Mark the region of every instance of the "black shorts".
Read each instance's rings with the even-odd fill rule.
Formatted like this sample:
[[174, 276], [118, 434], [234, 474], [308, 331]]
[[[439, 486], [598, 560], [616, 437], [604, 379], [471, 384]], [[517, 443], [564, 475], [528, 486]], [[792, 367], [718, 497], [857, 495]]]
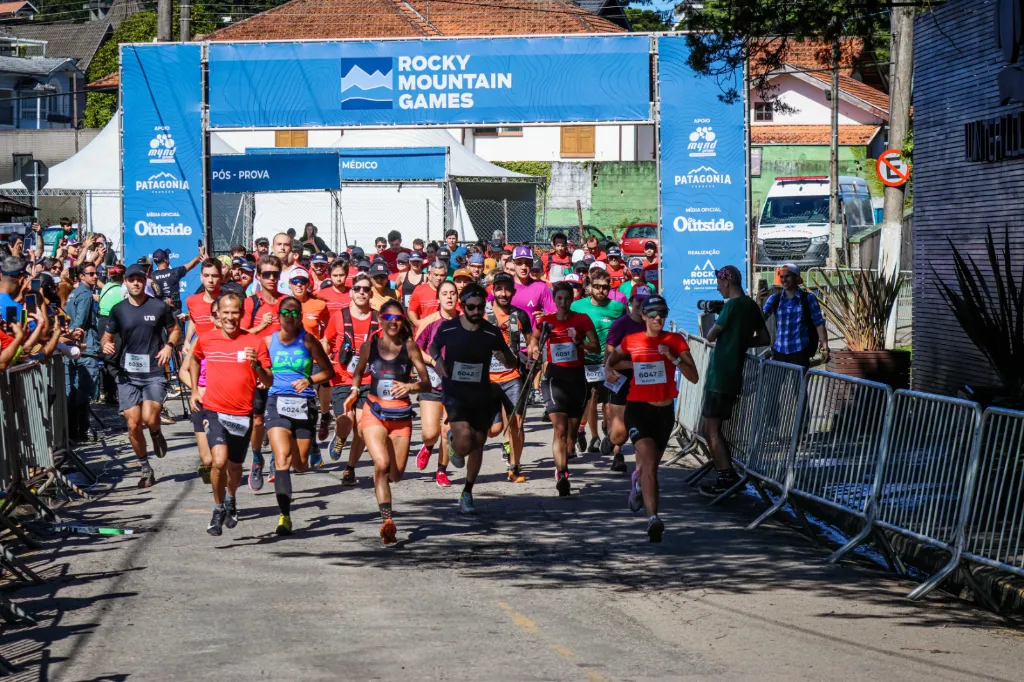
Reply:
[[503, 412], [510, 415], [514, 410], [522, 392], [522, 378], [518, 378], [500, 383], [491, 383], [491, 390], [492, 400], [494, 404], [493, 413], [491, 424], [500, 424], [503, 420]]
[[546, 410], [549, 414], [562, 413], [573, 419], [580, 419], [583, 415], [590, 392], [581, 367], [578, 378], [545, 376], [541, 382], [541, 390]]
[[[232, 417], [231, 415], [223, 415], [231, 420], [222, 422], [221, 415], [211, 410], [203, 409], [204, 428], [211, 450], [217, 446], [227, 446], [229, 461], [236, 464], [244, 463], [249, 447], [253, 424], [251, 416]], [[249, 425], [243, 430], [244, 423]]]
[[[264, 423], [266, 429], [277, 428], [284, 428], [292, 432], [296, 439], [311, 440], [316, 429], [316, 417], [319, 403], [315, 397], [306, 397], [275, 395], [270, 395], [267, 404]], [[294, 410], [294, 414], [281, 414], [281, 407], [280, 402], [283, 398], [286, 402], [286, 411], [290, 412]], [[304, 411], [306, 418], [300, 418], [295, 415], [300, 411]]]
[[446, 423], [451, 424], [455, 422], [467, 422], [471, 429], [479, 433], [486, 433], [492, 424], [493, 408], [490, 398], [471, 405], [459, 404], [444, 404], [447, 415]]
[[422, 392], [418, 394], [418, 402], [442, 402], [443, 396], [441, 390], [432, 390], [427, 392]]
[[705, 390], [702, 411], [702, 416], [706, 418], [719, 419], [723, 421], [727, 421], [731, 418], [736, 398], [736, 396], [707, 390]]
[[265, 412], [269, 393], [269, 389], [261, 388], [257, 386], [254, 393], [253, 404], [253, 415], [263, 415]]
[[640, 440], [647, 438], [653, 439], [658, 450], [664, 451], [668, 443], [675, 426], [675, 414], [674, 405], [654, 406], [644, 402], [633, 401], [626, 404], [625, 423], [630, 440], [635, 445]]
[[198, 410], [192, 411], [190, 417], [195, 433], [199, 433], [204, 432], [204, 418], [202, 405], [200, 401]]
[[609, 402], [610, 392], [608, 388], [604, 384], [604, 380], [597, 382], [592, 382], [588, 384], [588, 397], [596, 391], [596, 397], [597, 403], [602, 405]]
[[[352, 385], [340, 385], [331, 388], [331, 401], [335, 416], [339, 416], [345, 413], [345, 409], [344, 404], [352, 391]], [[366, 402], [366, 398], [370, 389], [370, 384], [359, 386], [359, 397], [356, 402], [355, 407], [357, 421], [359, 418], [359, 413]]]

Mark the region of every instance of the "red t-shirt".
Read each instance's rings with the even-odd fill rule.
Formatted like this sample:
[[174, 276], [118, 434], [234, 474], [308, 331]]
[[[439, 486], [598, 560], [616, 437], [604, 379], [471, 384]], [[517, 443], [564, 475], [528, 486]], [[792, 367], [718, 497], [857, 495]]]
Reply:
[[572, 269], [572, 256], [568, 253], [564, 256], [558, 256], [553, 250], [542, 255], [542, 262], [544, 267], [545, 279], [550, 275], [552, 265], [560, 265], [566, 267], [566, 274]]
[[[583, 367], [584, 363], [584, 354], [580, 346], [583, 342], [587, 332], [596, 328], [588, 315], [573, 312], [564, 320], [558, 320], [556, 313], [541, 316], [540, 323], [549, 323], [552, 328], [548, 335], [546, 356], [550, 366], [565, 368]], [[570, 329], [574, 329], [574, 335], [570, 336]]]
[[426, 317], [438, 311], [440, 305], [437, 296], [437, 291], [426, 282], [423, 282], [415, 288], [411, 295], [408, 308], [412, 312], [421, 320]]
[[612, 289], [617, 289], [626, 281], [630, 279], [629, 274], [625, 266], [620, 267], [618, 270], [613, 270], [610, 266], [606, 269], [610, 278], [610, 284]]
[[[341, 311], [332, 313], [323, 337], [329, 341], [329, 355], [334, 365], [335, 375], [330, 382], [330, 386], [351, 386], [352, 380], [352, 373], [358, 361], [358, 351], [367, 338], [372, 320], [372, 314], [361, 320], [355, 314], [351, 314], [354, 339], [352, 348], [353, 352], [352, 359], [348, 365], [342, 366], [338, 361], [337, 353], [344, 343], [345, 331], [344, 318]], [[365, 371], [360, 385], [368, 385], [371, 381], [370, 373]]]
[[640, 331], [625, 336], [619, 346], [623, 351], [628, 353], [633, 363], [633, 378], [627, 398], [629, 402], [656, 402], [674, 399], [678, 394], [675, 378], [675, 367], [658, 350], [658, 345], [667, 345], [677, 357], [689, 349], [684, 337], [678, 333], [664, 332], [655, 337], [648, 336], [646, 331]]
[[269, 336], [274, 332], [280, 330], [279, 308], [280, 304], [284, 297], [279, 297], [276, 302], [272, 304], [260, 298], [260, 303], [254, 314], [254, 301], [252, 296], [245, 299], [241, 322], [242, 328], [248, 329], [261, 325], [263, 316], [268, 312], [272, 314], [271, 324], [257, 334], [260, 338]]
[[6, 349], [13, 343], [15, 339], [11, 336], [0, 330], [0, 349]]
[[592, 255], [596, 261], [601, 261], [603, 262], [607, 260], [606, 252], [603, 251], [599, 248], [590, 251], [590, 255]]
[[217, 330], [211, 316], [212, 302], [209, 303], [204, 300], [205, 292], [196, 294], [186, 297], [186, 304], [190, 319], [195, 329], [198, 336], [202, 336], [212, 331]]
[[401, 247], [397, 253], [388, 248], [384, 250], [383, 255], [384, 259], [388, 266], [389, 270], [393, 273], [397, 272], [397, 258], [400, 253], [412, 253], [410, 249], [403, 247]]
[[317, 291], [317, 297], [326, 302], [328, 311], [332, 314], [349, 305], [351, 301], [351, 293], [347, 288], [344, 292], [340, 292], [332, 285]]
[[267, 369], [272, 366], [266, 343], [259, 337], [244, 330], [231, 340], [221, 332], [200, 337], [194, 349], [194, 356], [201, 361], [205, 359], [207, 376], [216, 377], [216, 381], [208, 381], [202, 400], [204, 409], [237, 416], [249, 416], [253, 410], [253, 397], [257, 382], [256, 372], [244, 357], [245, 348], [255, 349], [260, 366]]

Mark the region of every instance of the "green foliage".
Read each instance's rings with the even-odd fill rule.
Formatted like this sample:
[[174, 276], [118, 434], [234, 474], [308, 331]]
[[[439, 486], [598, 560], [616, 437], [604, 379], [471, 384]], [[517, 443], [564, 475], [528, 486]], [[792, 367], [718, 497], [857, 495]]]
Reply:
[[626, 16], [634, 32], [656, 32], [669, 31], [673, 30], [671, 11], [659, 11], [644, 9], [643, 10], [630, 7], [625, 10]]
[[552, 167], [551, 162], [537, 161], [494, 161], [493, 164], [510, 171], [536, 177], [543, 177], [545, 180], [545, 185], [550, 184]]
[[862, 268], [848, 271], [835, 270], [831, 275], [822, 270], [825, 286], [819, 288], [817, 293], [823, 314], [838, 330], [843, 337], [848, 349], [854, 351], [884, 350], [887, 323], [894, 310], [905, 277], [904, 273], [890, 274], [884, 270], [866, 269]]

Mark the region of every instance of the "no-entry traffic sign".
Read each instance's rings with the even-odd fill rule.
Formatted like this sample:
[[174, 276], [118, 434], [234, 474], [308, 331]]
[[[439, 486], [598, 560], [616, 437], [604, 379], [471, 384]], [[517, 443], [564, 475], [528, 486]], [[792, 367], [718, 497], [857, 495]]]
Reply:
[[900, 187], [908, 181], [910, 174], [910, 165], [902, 158], [900, 149], [890, 149], [881, 154], [878, 159], [876, 165], [876, 171], [879, 178], [883, 184], [892, 187]]

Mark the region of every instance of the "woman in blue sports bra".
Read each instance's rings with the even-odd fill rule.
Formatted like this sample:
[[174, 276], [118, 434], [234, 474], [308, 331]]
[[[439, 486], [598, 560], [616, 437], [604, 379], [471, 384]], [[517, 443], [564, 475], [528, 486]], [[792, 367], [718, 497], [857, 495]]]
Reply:
[[[279, 315], [281, 329], [265, 338], [275, 375], [270, 388], [265, 415], [265, 425], [274, 457], [275, 469], [274, 488], [281, 514], [275, 532], [279, 535], [291, 535], [290, 505], [292, 492], [290, 473], [292, 467], [299, 474], [307, 469], [315, 432], [318, 406], [314, 385], [329, 381], [334, 375], [333, 365], [318, 340], [304, 331], [302, 321], [302, 303], [294, 297], [286, 297], [280, 302]], [[312, 369], [314, 364], [323, 369], [313, 376]]]

